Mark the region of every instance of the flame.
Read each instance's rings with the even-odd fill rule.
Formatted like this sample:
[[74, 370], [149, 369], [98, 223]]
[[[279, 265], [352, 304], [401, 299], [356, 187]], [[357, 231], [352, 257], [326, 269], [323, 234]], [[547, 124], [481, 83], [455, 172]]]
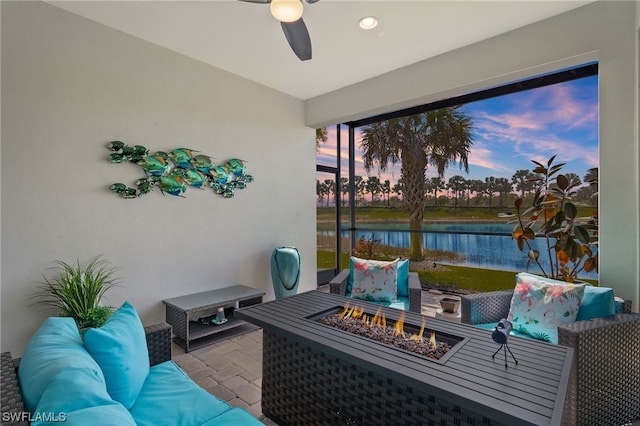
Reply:
[[423, 338], [425, 323], [425, 319], [423, 316], [423, 318], [420, 330], [418, 334], [414, 334], [410, 337], [410, 341], [411, 340], [419, 342], [423, 342], [424, 338]]
[[382, 327], [386, 327], [386, 319], [383, 313], [381, 313], [381, 308], [379, 307], [376, 312], [370, 323], [371, 326]]
[[[345, 318], [361, 319], [368, 327], [378, 327], [383, 328], [387, 326], [385, 315], [381, 311], [381, 307], [379, 307], [373, 317], [371, 317], [364, 312], [364, 308], [356, 306], [350, 307], [348, 302], [346, 302], [342, 312], [339, 314]], [[404, 330], [405, 312], [401, 312], [399, 319], [395, 323], [392, 330], [395, 336], [401, 336], [406, 338], [406, 334]], [[410, 340], [416, 341], [421, 343], [425, 340], [424, 336], [425, 324], [426, 320], [423, 316], [421, 327], [419, 332], [409, 337]], [[437, 348], [436, 332], [431, 329], [430, 336], [428, 343], [431, 347], [435, 349]]]
[[437, 349], [437, 346], [435, 330], [434, 332], [432, 329], [431, 334], [429, 341], [431, 348], [436, 349]]
[[393, 332], [395, 336], [400, 336], [404, 337], [405, 336], [404, 329], [404, 323], [405, 315], [404, 311], [402, 311], [400, 317], [395, 323], [394, 327], [393, 328]]

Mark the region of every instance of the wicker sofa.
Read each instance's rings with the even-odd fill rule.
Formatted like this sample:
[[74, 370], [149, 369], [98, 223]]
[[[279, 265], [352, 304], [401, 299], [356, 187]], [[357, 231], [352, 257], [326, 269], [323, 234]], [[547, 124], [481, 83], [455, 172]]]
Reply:
[[[85, 387], [85, 376], [95, 382], [96, 371], [86, 372], [85, 361], [54, 359], [51, 364], [66, 364], [51, 377], [46, 379], [47, 384], [36, 410], [28, 410], [29, 395], [19, 386], [33, 384], [20, 373], [21, 363], [26, 364], [28, 345], [23, 359], [12, 359], [10, 352], [1, 353], [1, 388], [2, 424], [15, 425], [40, 425], [58, 423], [77, 425], [87, 424], [120, 426], [124, 424], [149, 425], [165, 424], [180, 425], [259, 425], [263, 424], [239, 407], [234, 408], [211, 395], [196, 384], [171, 360], [171, 326], [161, 323], [144, 328], [150, 366], [148, 375], [133, 406], [129, 408], [110, 398], [103, 385], [101, 392], [107, 396], [94, 396], [96, 387], [90, 383]], [[43, 406], [47, 393], [51, 394], [51, 384], [66, 376], [65, 387], [57, 387], [55, 392]], [[118, 414], [112, 417], [109, 411], [101, 408], [119, 408]], [[66, 320], [71, 318], [55, 318], [55, 320]], [[92, 405], [96, 400], [103, 404]], [[50, 367], [45, 364], [44, 371]], [[58, 406], [58, 397], [62, 400]], [[64, 324], [59, 321], [55, 324]]]
[[[640, 314], [631, 313], [631, 300], [619, 301], [615, 316], [579, 321], [558, 327], [558, 344], [574, 348], [574, 358], [565, 405], [565, 425], [622, 425], [640, 417]], [[461, 296], [461, 322], [468, 324], [483, 324], [497, 322], [508, 315], [513, 294], [512, 290], [471, 294]]]
[[[409, 272], [408, 275], [408, 291], [407, 296], [398, 296], [399, 301], [395, 303], [376, 302], [387, 306], [407, 310], [412, 312], [421, 313], [421, 306], [422, 288], [417, 273]], [[349, 297], [350, 293], [348, 288], [350, 272], [350, 269], [344, 269], [329, 282], [329, 289], [330, 293], [337, 294]]]

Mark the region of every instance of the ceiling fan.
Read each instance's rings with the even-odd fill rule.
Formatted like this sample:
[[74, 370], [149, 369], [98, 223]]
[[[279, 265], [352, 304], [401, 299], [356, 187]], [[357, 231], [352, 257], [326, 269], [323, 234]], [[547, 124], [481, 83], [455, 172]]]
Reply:
[[[305, 24], [302, 18], [303, 8], [302, 0], [239, 0], [251, 3], [270, 4], [270, 10], [273, 17], [280, 22], [287, 41], [294, 52], [301, 61], [305, 61], [311, 59], [312, 55], [311, 43], [309, 34]], [[320, 0], [306, 0], [307, 4], [313, 4]]]

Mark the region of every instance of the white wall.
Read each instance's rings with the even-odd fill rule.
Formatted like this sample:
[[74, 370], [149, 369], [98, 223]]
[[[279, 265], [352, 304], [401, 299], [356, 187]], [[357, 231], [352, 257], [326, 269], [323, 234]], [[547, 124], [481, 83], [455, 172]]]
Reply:
[[[315, 215], [315, 132], [304, 125], [303, 102], [40, 2], [2, 2], [2, 117], [1, 214], [2, 244], [1, 273], [2, 307], [1, 311], [2, 349], [19, 357], [27, 340], [48, 314], [29, 304], [36, 283], [57, 258], [71, 263], [101, 254], [118, 267], [123, 286], [108, 293], [108, 303], [118, 306], [127, 299], [137, 307], [145, 325], [164, 320], [163, 298], [240, 283], [267, 291], [267, 299], [274, 298], [269, 271], [270, 252], [278, 245], [297, 245], [302, 255], [301, 292], [316, 286]], [[107, 189], [112, 182], [132, 184], [142, 175], [137, 165], [108, 163], [106, 144], [113, 139], [143, 145], [154, 151], [186, 146], [214, 156], [221, 162], [232, 157], [244, 159], [255, 181], [231, 199], [224, 199], [209, 190], [188, 189], [183, 198], [162, 195], [157, 191], [135, 200], [124, 200]]]
[[389, 73], [307, 101], [305, 106], [307, 124], [312, 127], [351, 120], [437, 100], [594, 60], [599, 61], [600, 134], [600, 284], [614, 288], [617, 295], [633, 300], [634, 310], [640, 306], [639, 239], [638, 96], [637, 41], [638, 2], [600, 1], [567, 13], [514, 31]]

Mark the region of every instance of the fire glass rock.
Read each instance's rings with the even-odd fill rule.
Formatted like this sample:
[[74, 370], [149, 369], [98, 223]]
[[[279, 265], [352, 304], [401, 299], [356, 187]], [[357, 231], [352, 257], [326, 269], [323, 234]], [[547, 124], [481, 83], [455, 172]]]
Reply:
[[339, 313], [319, 319], [321, 323], [344, 331], [371, 339], [387, 345], [392, 346], [418, 354], [433, 359], [439, 359], [447, 353], [451, 347], [446, 342], [436, 342], [436, 346], [432, 347], [429, 341], [429, 336], [413, 339], [405, 332], [398, 334], [393, 327], [380, 325], [373, 325], [359, 318], [346, 317]]

